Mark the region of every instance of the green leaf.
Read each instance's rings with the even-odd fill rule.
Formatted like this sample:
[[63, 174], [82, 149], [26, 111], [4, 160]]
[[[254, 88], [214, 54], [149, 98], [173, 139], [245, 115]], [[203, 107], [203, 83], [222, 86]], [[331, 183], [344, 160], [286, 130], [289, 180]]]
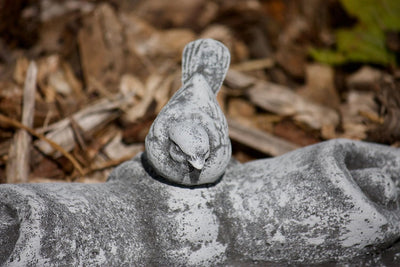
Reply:
[[342, 5], [349, 14], [355, 17], [359, 20], [360, 24], [364, 25], [368, 27], [378, 27], [382, 30], [387, 30], [400, 31], [400, 0], [341, 0]]
[[309, 52], [313, 59], [322, 63], [324, 63], [330, 65], [340, 65], [344, 63], [346, 63], [346, 58], [342, 53], [331, 50], [310, 48]]
[[337, 47], [338, 52], [344, 55], [346, 61], [351, 62], [375, 63], [384, 65], [394, 63], [396, 57], [386, 49], [385, 42], [385, 37], [383, 33], [379, 31], [375, 31], [361, 28], [362, 27], [355, 27], [354, 29], [348, 30], [340, 30], [336, 31]]
[[374, 63], [383, 65], [396, 64], [395, 55], [388, 50], [386, 46], [386, 40], [385, 31], [400, 31], [400, 0], [340, 0], [343, 6], [349, 14], [357, 18], [358, 22], [356, 26], [351, 29], [340, 29], [335, 31], [337, 51], [314, 49], [310, 50], [310, 54], [315, 60], [329, 64], [336, 65], [351, 62]]

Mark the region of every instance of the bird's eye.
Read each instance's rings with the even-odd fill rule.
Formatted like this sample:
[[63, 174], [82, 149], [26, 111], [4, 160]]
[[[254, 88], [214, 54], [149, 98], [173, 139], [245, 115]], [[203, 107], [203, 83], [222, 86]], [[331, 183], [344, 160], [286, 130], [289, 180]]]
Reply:
[[171, 157], [174, 161], [180, 162], [184, 162], [186, 159], [186, 157], [182, 150], [180, 149], [178, 145], [177, 145], [173, 142], [171, 142], [170, 149], [169, 148], [169, 153]]

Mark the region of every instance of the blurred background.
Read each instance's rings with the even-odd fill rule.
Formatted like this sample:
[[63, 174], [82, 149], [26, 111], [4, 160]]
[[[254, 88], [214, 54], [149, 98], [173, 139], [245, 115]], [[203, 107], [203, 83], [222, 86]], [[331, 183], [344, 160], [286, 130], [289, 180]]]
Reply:
[[346, 138], [375, 142], [400, 147], [400, 0], [214, 0], [132, 0], [112, 1], [0, 0], [0, 183], [65, 181], [104, 182], [113, 167], [144, 150], [144, 137], [156, 115], [180, 86], [180, 66], [183, 47], [190, 41], [200, 38], [213, 38], [222, 42], [230, 49], [232, 57], [230, 70], [217, 98], [229, 122], [234, 157], [243, 162], [259, 158], [277, 156], [297, 148], [335, 138]]

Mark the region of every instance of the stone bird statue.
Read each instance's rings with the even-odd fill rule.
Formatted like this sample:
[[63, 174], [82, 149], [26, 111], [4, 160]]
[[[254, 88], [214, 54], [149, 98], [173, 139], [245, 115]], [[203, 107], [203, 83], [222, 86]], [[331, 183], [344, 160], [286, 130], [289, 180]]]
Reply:
[[172, 97], [156, 118], [151, 127], [145, 141], [145, 155], [149, 164], [156, 173], [170, 182], [191, 186], [214, 183], [222, 176], [231, 158], [231, 146], [226, 119], [216, 100], [216, 96], [226, 75], [230, 61], [229, 50], [220, 42], [210, 39], [200, 39], [187, 44], [183, 52], [182, 65], [182, 86]]

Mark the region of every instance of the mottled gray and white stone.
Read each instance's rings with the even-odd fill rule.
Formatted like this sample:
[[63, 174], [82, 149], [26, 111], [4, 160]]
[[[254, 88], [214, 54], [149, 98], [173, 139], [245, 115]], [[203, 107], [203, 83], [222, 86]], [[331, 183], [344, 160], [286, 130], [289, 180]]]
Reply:
[[183, 51], [182, 64], [182, 86], [160, 112], [152, 125], [145, 142], [145, 147], [149, 162], [157, 173], [167, 180], [175, 183], [192, 186], [216, 182], [225, 171], [231, 156], [231, 145], [228, 134], [228, 126], [224, 115], [218, 104], [216, 97], [224, 79], [230, 63], [230, 57], [229, 50], [220, 42], [210, 39], [201, 39], [189, 43]]
[[189, 43], [183, 54], [183, 85], [157, 117], [146, 139], [146, 151], [116, 168], [105, 184], [85, 184], [73, 183], [0, 185], [0, 265], [5, 266], [206, 266], [227, 265], [240, 266], [297, 263], [309, 264], [330, 262], [363, 264], [369, 266], [392, 266], [400, 263], [400, 211], [399, 202], [400, 166], [400, 150], [381, 145], [338, 139], [296, 150], [279, 157], [240, 164], [231, 159], [231, 149], [225, 118], [216, 101], [215, 95], [220, 87], [229, 64], [229, 51], [218, 41], [205, 39]]
[[[190, 188], [174, 186], [163, 182], [153, 174], [144, 154], [140, 155], [116, 168], [105, 184], [86, 184], [72, 183], [0, 185], [0, 265], [9, 266], [207, 266], [225, 265], [236, 266], [264, 265], [278, 266], [273, 262], [288, 263], [302, 262], [306, 264], [339, 261], [339, 266], [355, 257], [384, 249], [394, 244], [400, 236], [399, 182], [400, 178], [400, 150], [381, 145], [338, 139], [296, 150], [279, 157], [241, 164], [231, 161], [222, 179], [216, 185]], [[371, 266], [392, 266], [399, 263], [398, 252], [391, 252], [389, 260], [381, 257], [379, 253], [370, 255], [368, 260], [356, 261], [367, 263]]]

